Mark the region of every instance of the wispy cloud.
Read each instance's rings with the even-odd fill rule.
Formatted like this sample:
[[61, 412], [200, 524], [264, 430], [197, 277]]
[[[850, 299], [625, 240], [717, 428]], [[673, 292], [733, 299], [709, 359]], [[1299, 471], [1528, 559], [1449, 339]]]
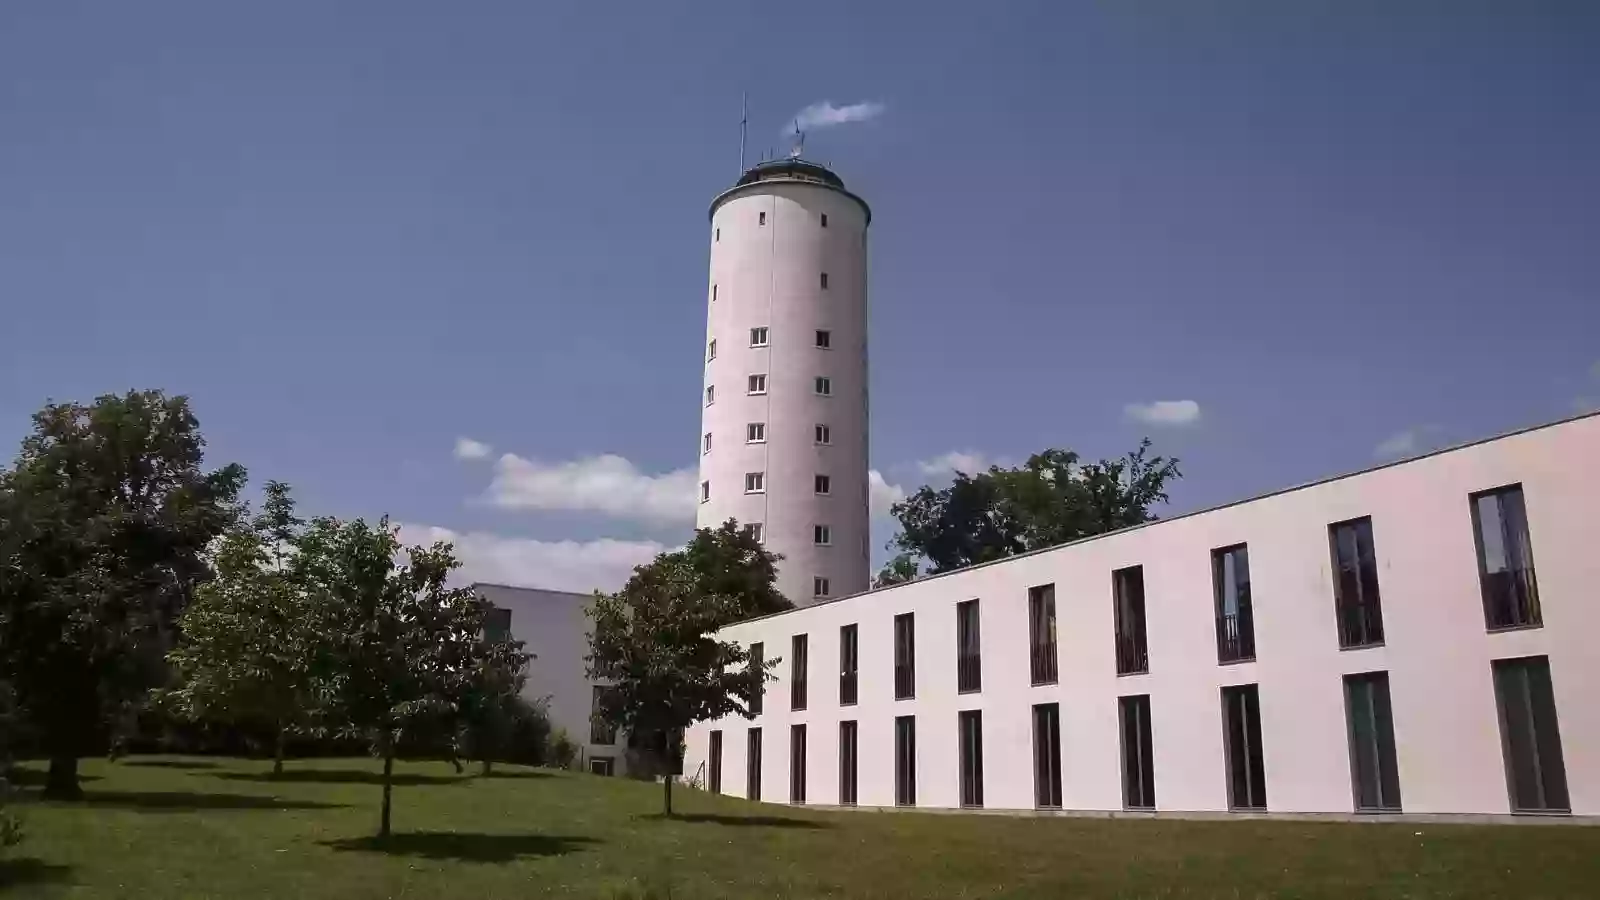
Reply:
[[925, 476], [950, 476], [958, 472], [970, 475], [986, 472], [991, 464], [987, 457], [976, 451], [952, 451], [933, 458], [916, 462], [915, 466], [918, 472]]
[[1186, 400], [1164, 400], [1141, 404], [1136, 403], [1125, 405], [1124, 414], [1131, 420], [1152, 426], [1181, 427], [1197, 423], [1201, 417], [1201, 408], [1197, 401]]
[[487, 458], [492, 451], [491, 445], [465, 437], [458, 437], [455, 444], [454, 451], [455, 458], [462, 460], [477, 460]]
[[899, 485], [889, 483], [878, 469], [869, 470], [869, 506], [871, 515], [876, 516], [888, 515], [893, 504], [904, 499], [907, 492]]
[[1436, 447], [1439, 443], [1442, 430], [1439, 426], [1430, 424], [1417, 426], [1400, 431], [1387, 437], [1374, 448], [1373, 455], [1379, 459], [1396, 459], [1414, 455]]
[[803, 131], [810, 131], [855, 122], [867, 121], [880, 115], [887, 109], [883, 103], [872, 101], [867, 101], [839, 106], [834, 105], [831, 101], [824, 100], [810, 105], [800, 110], [784, 128], [783, 132], [787, 134], [796, 126]]
[[451, 580], [462, 585], [479, 581], [566, 591], [616, 590], [626, 581], [635, 566], [647, 562], [668, 548], [658, 542], [605, 539], [589, 541], [546, 541], [479, 532], [464, 533], [441, 527], [415, 524], [400, 524], [398, 533], [404, 545], [429, 545], [438, 540], [451, 542], [462, 565]]
[[593, 512], [621, 519], [661, 524], [694, 520], [697, 496], [697, 471], [691, 467], [654, 475], [644, 473], [624, 457], [608, 454], [552, 464], [507, 453], [496, 460], [494, 477], [486, 496], [493, 505], [506, 509]]

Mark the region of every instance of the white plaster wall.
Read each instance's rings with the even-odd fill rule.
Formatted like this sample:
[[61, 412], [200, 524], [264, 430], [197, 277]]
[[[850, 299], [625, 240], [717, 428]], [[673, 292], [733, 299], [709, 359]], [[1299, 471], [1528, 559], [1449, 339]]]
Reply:
[[[711, 483], [711, 499], [700, 506], [696, 525], [711, 528], [730, 518], [763, 524], [766, 546], [782, 556], [778, 589], [796, 605], [813, 602], [813, 576], [827, 577], [834, 597], [865, 590], [869, 582], [866, 327], [866, 213], [858, 201], [825, 185], [778, 179], [747, 187], [718, 205], [713, 215], [706, 341], [717, 340], [717, 357], [705, 363], [705, 385], [715, 385], [715, 403], [703, 407], [702, 433], [713, 434], [711, 451], [701, 453], [700, 479]], [[744, 494], [745, 473], [765, 472], [765, 494]], [[747, 376], [766, 373], [768, 394], [747, 396]], [[746, 424], [766, 422], [766, 443], [746, 444]], [[813, 546], [814, 524], [830, 525], [832, 546]], [[769, 347], [751, 348], [750, 328], [769, 328]], [[831, 446], [816, 446], [813, 427], [820, 422], [831, 427]], [[832, 483], [829, 497], [814, 494], [814, 475], [829, 474]], [[832, 396], [820, 397], [813, 392], [817, 375], [832, 379]], [[815, 347], [815, 331], [831, 331], [831, 349]], [[829, 289], [819, 288], [822, 272], [829, 273]]]
[[477, 583], [473, 588], [491, 604], [511, 611], [511, 631], [514, 638], [525, 643], [525, 651], [533, 654], [523, 695], [532, 701], [548, 697], [548, 709], [552, 727], [564, 728], [581, 750], [583, 763], [596, 756], [613, 758], [616, 775], [625, 771], [625, 735], [618, 731], [616, 743], [609, 745], [590, 744], [590, 718], [594, 686], [599, 683], [586, 677], [586, 663], [591, 627], [585, 611], [592, 597], [588, 594]]
[[[809, 710], [791, 712], [787, 658], [769, 687], [763, 716], [699, 724], [687, 736], [690, 771], [705, 760], [710, 729], [724, 731], [723, 791], [745, 796], [745, 728], [766, 728], [763, 799], [782, 802], [788, 795], [788, 724], [809, 722], [809, 803], [837, 802], [837, 721], [859, 720], [859, 804], [893, 805], [893, 717], [917, 716], [918, 806], [958, 806], [957, 711], [983, 710], [985, 806], [992, 808], [1033, 808], [1031, 705], [1060, 702], [1064, 807], [1085, 810], [1122, 809], [1117, 697], [1151, 695], [1157, 808], [1176, 811], [1227, 810], [1220, 687], [1259, 683], [1268, 809], [1279, 812], [1353, 812], [1342, 675], [1388, 670], [1404, 812], [1506, 814], [1509, 810], [1490, 660], [1543, 653], [1550, 663], [1573, 814], [1600, 815], [1600, 651], [1600, 556], [1594, 510], [1600, 509], [1600, 416], [1591, 416], [1056, 549], [736, 625], [725, 636], [743, 643], [764, 641], [768, 658], [788, 656], [791, 634], [811, 634]], [[1468, 494], [1517, 482], [1524, 488], [1543, 617], [1542, 628], [1490, 634], [1482, 612]], [[1386, 644], [1375, 649], [1338, 649], [1327, 525], [1359, 516], [1372, 516]], [[1258, 661], [1233, 665], [1217, 664], [1210, 566], [1212, 548], [1248, 543]], [[1119, 677], [1114, 673], [1111, 571], [1131, 564], [1145, 567], [1150, 674]], [[1028, 589], [1048, 582], [1056, 585], [1060, 684], [1032, 688], [1028, 668]], [[983, 692], [958, 696], [955, 683], [955, 604], [980, 599]], [[916, 615], [916, 699], [893, 701], [891, 618], [908, 610]], [[860, 626], [859, 705], [841, 709], [837, 703], [838, 628], [851, 622]]]

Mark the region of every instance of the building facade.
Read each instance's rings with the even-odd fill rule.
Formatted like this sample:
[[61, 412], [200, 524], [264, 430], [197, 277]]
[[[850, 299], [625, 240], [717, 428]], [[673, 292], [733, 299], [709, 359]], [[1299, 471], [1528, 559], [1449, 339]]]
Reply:
[[1600, 815], [1600, 559], [1594, 515], [1600, 508], [1600, 416], [1587, 416], [1002, 561], [741, 623], [723, 635], [780, 660], [757, 715], [700, 723], [687, 734], [686, 772], [702, 771], [712, 790], [766, 801], [834, 805], [1111, 811], [1478, 814], [1535, 813]]
[[698, 527], [716, 527], [731, 518], [756, 531], [770, 550], [783, 556], [777, 588], [797, 606], [866, 589], [869, 577], [867, 383], [867, 205], [827, 168], [796, 159], [760, 163], [714, 200], [711, 207], [711, 248], [704, 353]]
[[525, 644], [525, 651], [534, 655], [528, 666], [524, 695], [529, 701], [544, 702], [553, 728], [564, 729], [579, 749], [579, 763], [585, 770], [605, 775], [624, 774], [627, 768], [625, 736], [591, 721], [601, 684], [586, 677], [586, 662], [591, 626], [585, 610], [593, 595], [587, 594], [479, 583], [471, 588], [496, 608], [485, 627], [491, 636], [508, 633]]

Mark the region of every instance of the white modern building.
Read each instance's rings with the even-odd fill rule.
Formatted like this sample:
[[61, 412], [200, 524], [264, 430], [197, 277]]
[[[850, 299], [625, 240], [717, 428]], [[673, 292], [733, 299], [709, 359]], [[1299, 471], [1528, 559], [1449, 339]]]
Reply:
[[496, 608], [485, 628], [491, 638], [506, 633], [523, 642], [525, 651], [532, 654], [523, 695], [533, 702], [545, 701], [552, 728], [563, 728], [579, 748], [580, 764], [585, 770], [605, 775], [623, 774], [626, 769], [625, 735], [593, 723], [592, 716], [600, 684], [586, 677], [586, 663], [591, 625], [585, 611], [593, 595], [588, 594], [480, 583], [471, 588]]
[[813, 605], [732, 626], [723, 635], [781, 660], [758, 715], [700, 723], [687, 734], [686, 772], [703, 771], [711, 790], [765, 801], [847, 806], [1102, 811], [1600, 815], [1600, 524], [1600, 415], [1591, 415], [969, 569]]
[[713, 201], [703, 387], [698, 527], [716, 527], [731, 518], [756, 531], [769, 549], [781, 556], [778, 590], [796, 605], [864, 590], [869, 584], [867, 336], [867, 231], [871, 216], [867, 204], [846, 189], [842, 180], [827, 168], [796, 158], [757, 164]]

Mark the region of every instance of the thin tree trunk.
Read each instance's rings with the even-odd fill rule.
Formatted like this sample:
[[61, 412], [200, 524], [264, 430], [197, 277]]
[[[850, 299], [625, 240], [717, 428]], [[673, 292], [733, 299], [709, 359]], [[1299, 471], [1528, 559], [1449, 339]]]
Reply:
[[274, 763], [272, 775], [275, 779], [283, 774], [286, 738], [286, 730], [280, 723], [277, 728], [274, 751]]
[[391, 833], [391, 809], [392, 779], [394, 756], [394, 747], [392, 739], [384, 741], [384, 763], [382, 787], [383, 791], [380, 830], [379, 839], [387, 839]]
[[665, 815], [670, 818], [673, 815], [672, 802], [672, 783], [674, 778], [671, 774], [667, 774], [663, 779], [664, 789], [664, 795]]
[[492, 759], [486, 755], [481, 759], [481, 775], [488, 776], [492, 774]]
[[68, 800], [81, 800], [83, 795], [78, 779], [78, 758], [74, 755], [53, 755], [51, 759], [46, 784], [41, 796], [47, 799]]

